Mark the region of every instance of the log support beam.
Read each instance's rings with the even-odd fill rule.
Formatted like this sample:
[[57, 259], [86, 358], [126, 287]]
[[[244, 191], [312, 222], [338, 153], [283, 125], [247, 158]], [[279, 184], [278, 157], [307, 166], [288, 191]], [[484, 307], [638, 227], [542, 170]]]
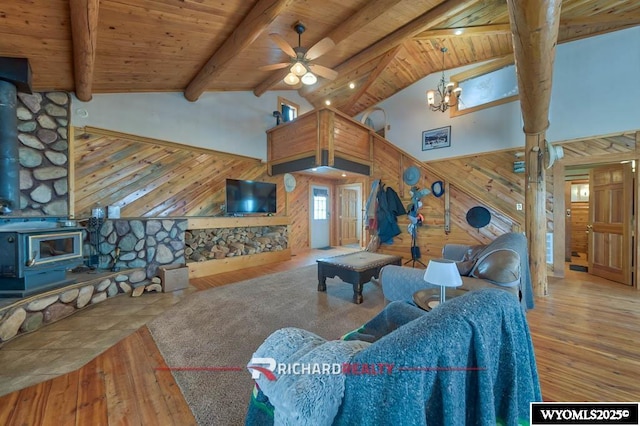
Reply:
[[99, 0], [75, 0], [69, 2], [73, 49], [75, 94], [80, 101], [90, 101], [92, 97], [92, 85], [96, 52]]
[[255, 41], [282, 11], [291, 5], [294, 0], [259, 0], [258, 2], [229, 37], [212, 56], [188, 85], [184, 93], [185, 98], [190, 101], [195, 102], [215, 79], [226, 69], [233, 58]]
[[546, 257], [546, 234], [547, 230], [546, 209], [546, 180], [544, 164], [546, 131], [549, 125], [548, 116], [552, 84], [552, 74], [560, 20], [561, 0], [533, 0], [525, 2], [514, 0], [507, 1], [513, 38], [515, 65], [517, 70], [520, 101], [524, 123], [526, 164], [527, 168], [525, 183], [525, 211], [526, 233], [529, 245], [530, 267], [534, 293], [538, 296], [548, 295]]

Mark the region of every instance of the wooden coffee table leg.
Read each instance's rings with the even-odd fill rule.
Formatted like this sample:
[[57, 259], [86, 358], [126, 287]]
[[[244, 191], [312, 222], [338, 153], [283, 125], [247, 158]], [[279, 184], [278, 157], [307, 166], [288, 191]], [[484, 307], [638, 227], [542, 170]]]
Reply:
[[353, 284], [353, 289], [354, 293], [353, 298], [353, 303], [357, 304], [361, 304], [363, 301], [363, 297], [362, 293], [363, 289], [363, 285], [364, 284], [361, 283], [357, 284]]
[[317, 290], [321, 292], [325, 292], [326, 290], [326, 277], [324, 274], [323, 268], [320, 266], [318, 266], [318, 285]]

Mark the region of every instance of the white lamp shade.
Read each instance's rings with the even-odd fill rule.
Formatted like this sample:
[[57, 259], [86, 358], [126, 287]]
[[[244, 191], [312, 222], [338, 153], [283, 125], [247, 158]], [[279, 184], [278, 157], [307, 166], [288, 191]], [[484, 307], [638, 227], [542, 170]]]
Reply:
[[308, 72], [302, 76], [301, 80], [303, 84], [307, 85], [311, 85], [316, 83], [317, 82], [317, 78], [313, 73], [309, 72]]
[[429, 90], [427, 93], [427, 99], [428, 105], [433, 105], [435, 102], [435, 91], [433, 90]]
[[462, 284], [462, 280], [455, 262], [447, 259], [431, 259], [428, 264], [424, 275], [424, 279], [427, 283], [439, 286], [450, 287], [457, 287]]
[[297, 62], [290, 68], [290, 72], [291, 72], [297, 76], [300, 77], [307, 73], [307, 69], [306, 68], [302, 63], [298, 62]]
[[294, 74], [290, 72], [284, 79], [284, 82], [289, 85], [295, 85], [299, 83], [300, 81], [300, 79]]

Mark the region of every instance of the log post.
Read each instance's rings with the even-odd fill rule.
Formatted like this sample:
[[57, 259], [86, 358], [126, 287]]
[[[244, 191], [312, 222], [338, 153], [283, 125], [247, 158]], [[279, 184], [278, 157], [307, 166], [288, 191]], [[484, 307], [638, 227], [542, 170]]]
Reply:
[[75, 91], [78, 99], [86, 102], [90, 101], [92, 97], [92, 86], [96, 52], [99, 0], [77, 0], [69, 2], [70, 8], [70, 16], [72, 33], [74, 68]]
[[549, 125], [548, 115], [552, 83], [552, 75], [559, 24], [561, 0], [533, 0], [525, 2], [514, 0], [507, 1], [513, 38], [514, 55], [517, 72], [520, 102], [524, 122], [526, 171], [525, 184], [525, 223], [529, 249], [531, 275], [534, 292], [537, 296], [548, 295], [546, 261], [546, 234], [547, 230], [546, 211], [546, 177], [544, 163], [546, 131]]

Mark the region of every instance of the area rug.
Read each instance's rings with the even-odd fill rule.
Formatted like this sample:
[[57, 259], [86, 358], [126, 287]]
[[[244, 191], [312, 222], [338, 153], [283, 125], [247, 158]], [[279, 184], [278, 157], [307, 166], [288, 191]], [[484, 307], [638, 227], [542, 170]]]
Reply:
[[380, 284], [366, 283], [363, 290], [364, 302], [358, 305], [352, 303], [353, 290], [351, 285], [337, 279], [327, 279], [327, 293], [317, 291], [317, 266], [313, 265], [194, 293], [148, 324], [153, 337], [193, 413], [199, 425], [243, 425], [253, 385], [250, 374], [245, 368], [253, 353], [266, 337], [279, 328], [292, 326], [309, 330], [327, 339], [335, 339], [366, 322], [382, 309], [384, 302]]

